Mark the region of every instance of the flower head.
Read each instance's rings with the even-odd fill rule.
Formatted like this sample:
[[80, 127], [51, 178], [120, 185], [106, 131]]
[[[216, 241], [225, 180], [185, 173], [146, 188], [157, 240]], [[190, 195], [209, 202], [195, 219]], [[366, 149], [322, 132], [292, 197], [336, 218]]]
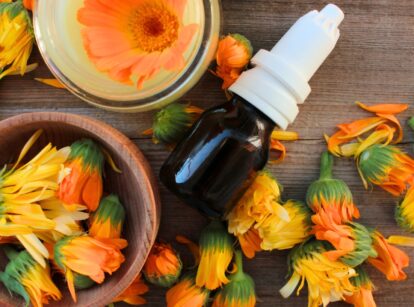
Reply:
[[400, 202], [396, 208], [395, 213], [395, 218], [399, 226], [410, 232], [414, 232], [414, 187], [410, 187], [402, 201], [400, 201]]
[[299, 294], [306, 282], [308, 289], [308, 306], [316, 307], [323, 304], [325, 306], [332, 302], [341, 300], [345, 295], [352, 295], [356, 290], [355, 286], [351, 283], [351, 278], [357, 275], [355, 270], [342, 262], [329, 260], [324, 254], [327, 250], [327, 246], [322, 242], [313, 240], [294, 248], [289, 255], [290, 270], [292, 274], [288, 282], [280, 291], [281, 295], [285, 298], [289, 297], [295, 290], [298, 286], [297, 294]]
[[168, 244], [159, 243], [155, 243], [151, 250], [143, 269], [143, 272], [147, 281], [153, 284], [164, 287], [168, 288], [175, 284], [179, 278], [181, 273], [182, 267], [182, 263], [179, 254]]
[[339, 224], [343, 221], [346, 222], [359, 217], [359, 209], [354, 205], [352, 194], [349, 188], [345, 182], [339, 179], [334, 179], [332, 176], [333, 160], [333, 156], [326, 152], [322, 154], [321, 159], [320, 178], [312, 183], [309, 187], [307, 193], [306, 198], [308, 206], [317, 214], [329, 215], [333, 219]]
[[230, 34], [220, 40], [216, 57], [217, 66], [215, 74], [219, 77], [224, 80], [222, 88], [225, 89], [229, 88], [238, 78], [242, 72], [249, 63], [253, 53], [253, 49], [249, 40], [241, 34]]
[[57, 301], [61, 299], [62, 295], [59, 290], [53, 282], [50, 275], [50, 270], [49, 266], [43, 267], [38, 264], [30, 255], [27, 251], [23, 251], [19, 253], [10, 249], [6, 249], [6, 252], [10, 260], [5, 269], [5, 271], [0, 273], [0, 280], [10, 292], [13, 292], [21, 296], [25, 301], [27, 307], [30, 303], [35, 307], [41, 307], [49, 302], [50, 299]]
[[208, 300], [210, 293], [210, 291], [204, 288], [198, 287], [195, 282], [195, 277], [192, 273], [183, 277], [181, 281], [167, 291], [166, 296], [167, 307], [201, 307], [205, 306]]
[[91, 217], [89, 231], [89, 236], [110, 239], [116, 239], [120, 238], [125, 218], [125, 210], [122, 204], [119, 199], [116, 195], [112, 194], [102, 199], [99, 206], [97, 210]]
[[174, 145], [182, 139], [189, 128], [204, 110], [194, 106], [186, 106], [181, 104], [173, 103], [156, 113], [153, 124], [153, 128], [147, 130], [143, 133], [147, 135], [152, 135], [154, 144], [161, 143], [165, 145]]
[[356, 307], [377, 307], [373, 297], [373, 293], [374, 287], [368, 275], [364, 269], [360, 266], [355, 268], [357, 275], [351, 278], [351, 283], [355, 286], [356, 290], [353, 294], [348, 296], [345, 294], [344, 299], [347, 303], [352, 304]]
[[157, 0], [129, 1], [114, 5], [107, 5], [98, 0], [87, 0], [78, 13], [78, 21], [85, 26], [82, 32], [84, 46], [90, 59], [100, 71], [106, 72], [115, 80], [131, 85], [137, 77], [138, 88], [142, 87], [144, 81], [149, 80], [162, 69], [173, 72], [182, 70], [185, 66], [186, 62], [184, 55], [199, 27], [197, 24], [184, 24], [184, 12], [188, 0]]
[[377, 253], [377, 257], [369, 258], [368, 261], [371, 264], [384, 274], [388, 280], [392, 281], [405, 280], [407, 276], [403, 270], [404, 268], [408, 267], [409, 263], [409, 258], [406, 253], [394, 246], [388, 243], [386, 239], [378, 231], [372, 232], [373, 246]]
[[54, 260], [59, 269], [63, 271], [66, 277], [69, 289], [74, 300], [76, 303], [76, 296], [74, 282], [74, 273], [76, 273], [87, 276], [95, 282], [99, 284], [103, 282], [105, 277], [105, 273], [111, 274], [118, 269], [125, 259], [120, 250], [127, 246], [127, 242], [122, 239], [110, 239], [94, 238], [84, 235], [82, 236], [74, 236], [64, 238], [56, 243], [54, 247]]
[[258, 173], [256, 177], [243, 195], [226, 216], [229, 224], [228, 229], [229, 232], [237, 236], [245, 234], [252, 227], [258, 228], [269, 216], [276, 216], [285, 221], [289, 221], [289, 215], [285, 208], [280, 203], [280, 188], [278, 183], [266, 170]]
[[0, 3], [0, 27], [2, 34], [0, 37], [0, 79], [12, 73], [18, 73], [22, 75], [26, 72], [27, 63], [33, 47], [34, 39], [33, 29], [30, 17], [27, 11], [20, 0], [13, 2]]
[[279, 250], [290, 249], [294, 247], [294, 245], [304, 242], [311, 234], [311, 211], [304, 203], [294, 200], [288, 200], [283, 206], [289, 214], [290, 219], [288, 222], [274, 216], [268, 217], [263, 223], [259, 229], [258, 227], [260, 238], [262, 239], [261, 248], [269, 251], [277, 249]]
[[140, 296], [148, 292], [149, 288], [148, 287], [144, 282], [140, 273], [138, 276], [128, 288], [112, 302], [123, 302], [127, 303], [131, 305], [141, 305], [146, 304], [146, 300]]
[[240, 251], [236, 251], [236, 265], [237, 271], [229, 277], [230, 282], [223, 287], [216, 295], [213, 302], [212, 307], [225, 307], [229, 306], [248, 307], [254, 307], [256, 303], [255, 286], [253, 279], [247, 274], [243, 272], [242, 254]]
[[357, 160], [358, 169], [365, 186], [367, 187], [369, 182], [370, 183], [377, 185], [395, 196], [400, 196], [407, 188], [407, 184], [414, 184], [414, 160], [395, 146], [389, 145], [385, 146], [379, 145], [373, 145], [361, 153]]
[[224, 284], [228, 284], [229, 280], [226, 276], [226, 271], [233, 257], [233, 239], [227, 232], [225, 227], [221, 221], [213, 220], [202, 232], [199, 242], [200, 252], [201, 256], [196, 278], [196, 285], [199, 287], [205, 287], [210, 290], [214, 290]]
[[102, 175], [104, 163], [104, 156], [98, 145], [90, 139], [83, 139], [72, 144], [69, 159], [67, 163], [65, 163], [65, 174], [59, 186], [58, 195], [62, 201], [69, 205], [74, 205], [78, 204], [87, 206], [89, 210], [93, 212], [98, 208], [102, 195], [103, 188]]

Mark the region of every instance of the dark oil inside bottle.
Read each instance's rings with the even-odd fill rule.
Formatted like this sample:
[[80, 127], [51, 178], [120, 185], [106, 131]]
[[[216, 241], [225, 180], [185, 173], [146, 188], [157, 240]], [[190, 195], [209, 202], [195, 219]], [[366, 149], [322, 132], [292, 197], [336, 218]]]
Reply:
[[241, 194], [243, 190], [255, 176], [256, 172], [264, 168], [268, 160], [269, 150], [269, 140], [275, 125], [269, 118], [240, 97], [236, 96], [232, 101], [218, 107], [206, 111], [194, 125], [187, 136], [177, 146], [162, 167], [160, 174], [161, 181], [173, 192], [185, 202], [210, 216], [217, 217], [222, 216], [230, 204], [234, 202]]

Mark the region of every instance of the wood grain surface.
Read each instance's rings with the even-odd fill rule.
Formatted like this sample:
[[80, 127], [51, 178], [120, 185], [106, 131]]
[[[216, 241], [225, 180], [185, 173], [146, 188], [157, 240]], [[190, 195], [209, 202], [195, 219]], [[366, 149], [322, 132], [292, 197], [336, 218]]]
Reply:
[[[356, 100], [372, 103], [386, 101], [414, 102], [414, 0], [343, 0], [335, 1], [345, 12], [346, 16], [341, 28], [341, 38], [334, 52], [311, 81], [312, 93], [291, 129], [300, 132], [301, 140], [288, 145], [288, 156], [284, 163], [270, 168], [284, 186], [284, 197], [303, 199], [308, 185], [317, 177], [319, 156], [325, 147], [322, 137], [323, 133], [332, 133], [336, 124], [366, 115], [352, 103]], [[42, 111], [57, 111], [88, 115], [106, 122], [123, 132], [137, 144], [147, 157], [156, 174], [167, 155], [167, 151], [160, 146], [153, 145], [149, 139], [142, 136], [141, 132], [151, 125], [152, 113], [124, 114], [111, 113], [90, 107], [64, 90], [54, 89], [38, 83], [32, 78], [51, 76], [43, 64], [39, 69], [23, 78], [10, 77], [0, 82], [0, 120], [23, 112]], [[271, 48], [299, 16], [313, 9], [320, 9], [329, 1], [311, 0], [222, 0], [224, 19], [223, 33], [239, 32], [250, 38], [256, 50], [263, 48]], [[367, 225], [376, 227], [387, 235], [403, 233], [396, 227], [393, 217], [393, 211], [396, 200], [380, 190], [364, 191], [352, 161], [337, 161], [334, 173], [349, 184], [362, 213], [361, 221]], [[283, 300], [277, 292], [284, 283], [286, 275], [286, 252], [259, 253], [254, 260], [246, 261], [246, 270], [255, 278], [260, 306], [307, 306], [305, 290], [300, 297]], [[170, 242], [179, 233], [196, 240], [206, 220], [193, 210], [185, 206], [161, 186], [162, 207], [163, 211], [159, 238]], [[404, 282], [387, 282], [382, 275], [373, 270], [369, 270], [377, 288], [375, 295], [379, 307], [398, 306], [413, 306], [414, 265], [407, 270], [409, 278]], [[225, 98], [220, 89], [220, 81], [207, 73], [205, 77], [184, 99], [204, 108], [223, 102]], [[165, 306], [164, 290], [152, 287], [146, 297], [150, 306]], [[413, 152], [414, 135], [408, 128], [403, 142], [406, 150]], [[406, 128], [405, 120], [414, 113], [412, 108], [401, 117]], [[35, 52], [32, 60], [41, 63], [39, 55]], [[177, 247], [183, 254], [185, 259], [190, 259], [181, 247]], [[407, 250], [410, 256], [414, 258], [414, 249]], [[338, 302], [332, 306], [346, 306]]]

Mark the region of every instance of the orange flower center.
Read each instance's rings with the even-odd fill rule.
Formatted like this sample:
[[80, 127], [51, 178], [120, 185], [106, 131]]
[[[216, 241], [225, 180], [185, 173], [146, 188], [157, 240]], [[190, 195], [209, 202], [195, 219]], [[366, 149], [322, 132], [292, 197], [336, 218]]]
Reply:
[[152, 2], [154, 1], [147, 1], [134, 11], [133, 11], [128, 22], [128, 26], [132, 37], [132, 43], [134, 48], [137, 48], [149, 53], [154, 52], [160, 52], [172, 46], [177, 41], [179, 32], [179, 25], [180, 25], [178, 16], [162, 1]]

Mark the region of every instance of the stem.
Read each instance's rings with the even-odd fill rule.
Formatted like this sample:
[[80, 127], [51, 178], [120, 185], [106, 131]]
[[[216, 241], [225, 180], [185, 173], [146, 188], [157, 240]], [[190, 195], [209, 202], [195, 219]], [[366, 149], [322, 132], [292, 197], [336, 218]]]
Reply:
[[239, 280], [243, 278], [244, 277], [243, 266], [243, 256], [241, 251], [240, 250], [236, 250], [238, 251], [235, 251], [235, 259], [237, 270], [237, 271], [234, 275], [233, 279], [235, 280]]
[[9, 260], [13, 260], [16, 259], [19, 254], [19, 252], [18, 252], [13, 248], [9, 246], [5, 246], [3, 249], [5, 253]]
[[321, 157], [320, 174], [320, 180], [327, 179], [332, 179], [332, 174], [333, 164], [334, 160], [332, 155], [328, 152], [324, 152]]

